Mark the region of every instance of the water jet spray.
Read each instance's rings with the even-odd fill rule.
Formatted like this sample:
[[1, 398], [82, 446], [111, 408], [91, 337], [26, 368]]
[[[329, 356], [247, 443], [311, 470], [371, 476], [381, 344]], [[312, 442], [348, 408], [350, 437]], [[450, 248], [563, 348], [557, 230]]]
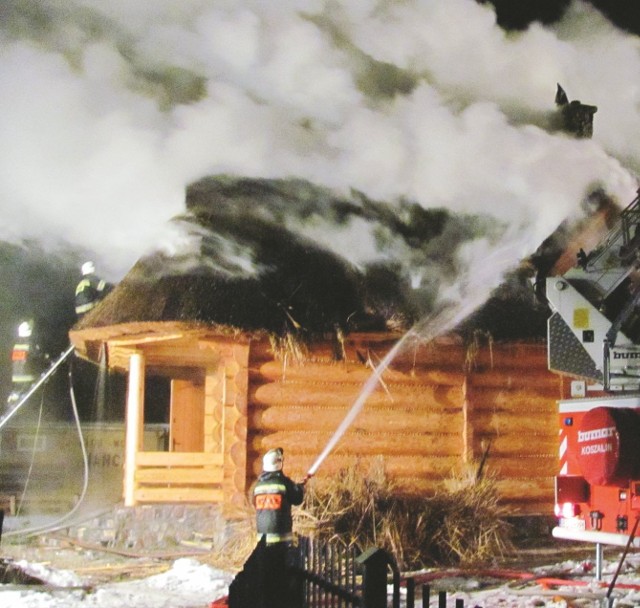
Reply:
[[307, 480], [314, 475], [321, 464], [335, 447], [348, 428], [362, 409], [367, 399], [381, 379], [383, 373], [399, 351], [411, 332], [410, 330], [400, 339], [377, 366], [373, 367], [373, 372], [365, 384], [358, 397], [337, 429], [321, 453], [317, 458], [308, 471], [305, 480]]
[[[513, 255], [518, 247], [517, 240], [512, 244], [508, 244], [477, 262], [480, 270], [473, 273], [468, 269], [469, 280], [460, 282], [464, 287], [464, 296], [458, 301], [447, 302], [433, 315], [422, 319], [403, 335], [376, 367], [372, 365], [373, 373], [366, 382], [356, 400], [324, 448], [309, 469], [302, 483], [306, 482], [315, 475], [320, 466], [333, 450], [363, 408], [368, 398], [382, 380], [382, 375], [411, 337], [426, 345], [438, 336], [454, 328], [478, 308], [485, 301], [496, 286], [506, 270], [513, 265]], [[487, 278], [487, 271], [492, 271], [492, 278]]]

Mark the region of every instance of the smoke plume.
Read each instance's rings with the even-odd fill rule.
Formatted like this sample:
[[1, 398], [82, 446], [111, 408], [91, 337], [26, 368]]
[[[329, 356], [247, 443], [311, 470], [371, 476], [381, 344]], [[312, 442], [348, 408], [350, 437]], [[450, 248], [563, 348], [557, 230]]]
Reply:
[[[258, 178], [304, 179], [344, 196], [353, 191], [396, 206], [408, 200], [425, 208], [445, 208], [454, 213], [487, 215], [510, 227], [517, 255], [527, 255], [597, 187], [624, 205], [634, 197], [640, 158], [632, 133], [640, 132], [638, 36], [617, 27], [588, 2], [561, 2], [549, 18], [513, 31], [499, 26], [494, 5], [470, 0], [429, 1], [319, 0], [253, 1], [153, 0], [100, 2], [96, 0], [5, 0], [0, 11], [0, 77], [4, 90], [0, 102], [0, 239], [17, 243], [29, 237], [52, 249], [71, 246], [91, 253], [110, 279], [119, 279], [140, 256], [155, 247], [176, 248], [167, 220], [183, 212], [186, 185], [208, 175], [228, 174]], [[555, 84], [561, 83], [571, 99], [598, 106], [592, 140], [577, 140], [553, 128]], [[330, 225], [315, 236], [347, 259], [367, 256], [367, 241], [332, 239]]]

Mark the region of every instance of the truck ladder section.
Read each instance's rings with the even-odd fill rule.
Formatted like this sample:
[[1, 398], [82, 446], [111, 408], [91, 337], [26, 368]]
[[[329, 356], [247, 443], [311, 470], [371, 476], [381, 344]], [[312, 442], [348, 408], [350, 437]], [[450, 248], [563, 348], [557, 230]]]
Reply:
[[640, 189], [639, 195], [621, 212], [619, 221], [598, 246], [587, 255], [580, 267], [565, 274], [566, 278], [570, 280], [574, 279], [578, 285], [584, 281], [596, 288], [602, 300], [606, 299], [634, 269], [634, 262], [639, 260], [638, 255], [640, 251]]
[[549, 370], [578, 377], [589, 378], [602, 384], [608, 392], [612, 386], [630, 388], [640, 386], [640, 285], [634, 275], [640, 271], [640, 189], [639, 194], [621, 214], [616, 225], [596, 248], [587, 254], [580, 252], [578, 264], [561, 277], [547, 277], [547, 299], [554, 313], [548, 323]]
[[69, 346], [49, 368], [49, 369], [42, 373], [39, 378], [11, 409], [0, 420], [0, 430], [28, 400], [34, 392], [52, 376], [58, 368], [74, 351], [74, 346]]

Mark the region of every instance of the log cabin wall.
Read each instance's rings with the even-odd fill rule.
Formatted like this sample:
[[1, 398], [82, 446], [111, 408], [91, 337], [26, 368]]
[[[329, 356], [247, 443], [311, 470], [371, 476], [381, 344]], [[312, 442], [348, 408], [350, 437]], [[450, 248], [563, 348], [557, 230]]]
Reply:
[[[554, 499], [553, 480], [557, 467], [557, 400], [561, 397], [562, 379], [547, 370], [546, 344], [514, 344], [486, 345], [472, 351], [453, 341], [408, 345], [394, 359], [346, 433], [318, 470], [317, 477], [328, 477], [351, 465], [366, 466], [382, 457], [387, 474], [402, 491], [424, 495], [442, 488], [445, 479], [478, 466], [479, 459], [487, 452], [485, 470], [496, 477], [502, 500], [521, 514], [551, 513]], [[247, 462], [247, 488], [261, 471], [261, 457], [266, 450], [279, 446], [285, 448], [285, 472], [299, 481], [321, 453], [370, 378], [372, 365], [377, 365], [397, 341], [388, 336], [362, 335], [352, 336], [337, 349], [328, 344], [311, 347], [305, 361], [276, 360], [266, 342], [253, 342], [249, 359]], [[336, 362], [335, 352], [341, 352], [343, 359]]]

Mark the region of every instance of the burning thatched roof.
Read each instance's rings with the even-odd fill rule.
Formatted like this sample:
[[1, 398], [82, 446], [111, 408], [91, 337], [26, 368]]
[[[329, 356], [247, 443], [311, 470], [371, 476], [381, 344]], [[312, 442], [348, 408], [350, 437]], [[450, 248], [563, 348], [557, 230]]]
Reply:
[[[404, 200], [391, 205], [369, 199], [357, 192], [346, 198], [301, 180], [265, 180], [219, 176], [202, 179], [187, 188], [187, 212], [173, 221], [180, 230], [181, 247], [170, 253], [158, 251], [140, 260], [113, 292], [74, 327], [78, 331], [143, 323], [176, 322], [209, 326], [221, 331], [262, 332], [281, 337], [293, 334], [304, 340], [321, 335], [359, 331], [404, 331], [433, 309], [442, 282], [457, 276], [457, 247], [476, 238], [492, 235], [500, 229], [493, 218], [457, 215], [442, 209], [428, 209]], [[482, 329], [501, 339], [544, 337], [548, 309], [534, 299], [526, 272], [515, 271], [484, 307], [458, 328], [463, 334]], [[557, 240], [563, 241], [546, 253], [542, 248], [531, 260], [539, 274], [545, 274], [566, 248], [568, 227], [560, 227]], [[358, 255], [363, 242], [369, 247], [365, 255]], [[598, 202], [596, 210], [611, 207]]]
[[[357, 193], [344, 198], [300, 180], [263, 180], [217, 177], [204, 179], [188, 187], [186, 215], [174, 219], [182, 231], [183, 249], [171, 255], [160, 251], [139, 260], [127, 276], [101, 304], [77, 324], [76, 330], [139, 322], [187, 321], [217, 325], [249, 331], [263, 330], [280, 336], [292, 332], [309, 335], [338, 331], [406, 329], [433, 304], [441, 276], [455, 273], [456, 246], [491, 230], [495, 222], [473, 216], [455, 216], [442, 209], [428, 210], [404, 200], [393, 206], [370, 200]], [[356, 250], [361, 239], [376, 253], [363, 261], [357, 260]], [[410, 274], [418, 270], [422, 279]]]
[[176, 260], [159, 253], [140, 260], [125, 278], [103, 302], [77, 324], [76, 329], [140, 322], [182, 321], [220, 325], [250, 331], [257, 330], [278, 333], [295, 330], [317, 332], [327, 331], [346, 324], [376, 324], [380, 327], [382, 322], [363, 310], [360, 278], [337, 260], [323, 252], [314, 251], [283, 239], [277, 246], [281, 264], [256, 277], [234, 277], [198, 268], [182, 273], [171, 270]]

